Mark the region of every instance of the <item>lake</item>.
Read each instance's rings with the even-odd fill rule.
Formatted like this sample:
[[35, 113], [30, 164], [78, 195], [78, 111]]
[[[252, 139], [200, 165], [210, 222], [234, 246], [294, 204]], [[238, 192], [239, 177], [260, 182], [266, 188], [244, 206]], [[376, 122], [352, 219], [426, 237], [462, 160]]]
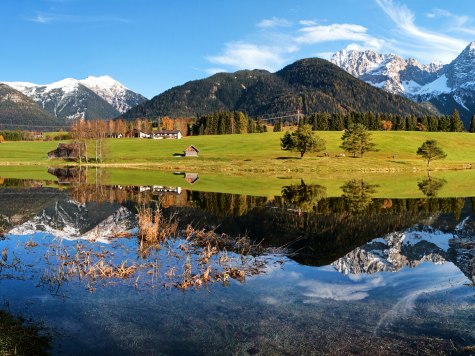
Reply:
[[420, 195], [408, 198], [406, 190], [386, 196], [380, 192], [386, 189], [368, 179], [348, 179], [338, 184], [338, 189], [319, 183], [282, 179], [277, 194], [234, 194], [212, 189], [206, 184], [214, 179], [194, 173], [167, 173], [174, 185], [162, 184], [159, 178], [154, 184], [115, 184], [107, 172], [86, 172], [68, 168], [51, 168], [48, 179], [0, 178], [0, 285], [2, 297], [0, 310], [11, 318], [22, 316], [38, 335], [46, 337], [35, 353], [72, 354], [222, 355], [227, 354], [259, 355], [278, 354], [402, 354], [475, 352], [475, 199], [470, 193], [447, 196], [451, 188], [451, 178], [423, 175], [415, 178], [411, 188]]

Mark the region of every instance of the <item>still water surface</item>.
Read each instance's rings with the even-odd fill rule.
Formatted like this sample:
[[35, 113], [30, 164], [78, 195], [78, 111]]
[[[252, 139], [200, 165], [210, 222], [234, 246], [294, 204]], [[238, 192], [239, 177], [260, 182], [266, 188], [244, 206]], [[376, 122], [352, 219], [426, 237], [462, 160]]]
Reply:
[[[0, 189], [0, 225], [2, 229], [0, 274], [1, 308], [13, 315], [22, 315], [41, 325], [42, 332], [51, 336], [51, 354], [62, 354], [340, 354], [459, 353], [475, 345], [475, 290], [473, 286], [475, 263], [475, 219], [473, 198], [436, 198], [439, 182], [432, 180], [419, 186], [427, 197], [422, 199], [374, 199], [377, 188], [359, 180], [349, 180], [342, 188], [342, 197], [327, 197], [323, 186], [301, 183], [282, 187], [282, 196], [258, 197], [186, 190], [176, 187], [150, 186], [113, 186], [76, 184], [63, 178], [59, 181], [68, 184], [50, 186], [52, 182], [4, 179]], [[146, 245], [137, 236], [137, 211], [146, 206], [156, 207], [160, 203], [163, 221], [176, 224], [176, 236], [158, 245]], [[226, 235], [227, 241], [238, 241], [245, 235], [250, 248], [229, 244], [218, 244], [215, 253], [204, 263], [204, 247], [190, 244], [185, 229], [190, 225], [200, 231]], [[184, 289], [182, 284], [186, 277], [204, 275], [208, 266], [211, 277]], [[244, 275], [227, 273], [233, 269], [243, 271]]]

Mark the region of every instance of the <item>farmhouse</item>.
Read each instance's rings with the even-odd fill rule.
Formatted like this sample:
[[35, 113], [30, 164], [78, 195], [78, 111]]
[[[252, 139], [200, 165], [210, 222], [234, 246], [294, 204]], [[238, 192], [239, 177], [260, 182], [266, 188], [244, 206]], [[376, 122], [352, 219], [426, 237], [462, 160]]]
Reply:
[[199, 151], [195, 146], [191, 145], [187, 147], [184, 152], [185, 157], [198, 157]]
[[155, 131], [152, 136], [153, 139], [180, 139], [182, 138], [182, 134], [180, 130], [158, 130], [160, 131]]
[[70, 144], [63, 143], [59, 143], [57, 148], [55, 150], [48, 152], [48, 159], [55, 159], [59, 158], [75, 160], [80, 158], [85, 158], [85, 143], [68, 143]]
[[151, 134], [150, 133], [146, 133], [135, 129], [131, 131], [129, 135], [133, 138], [151, 138]]

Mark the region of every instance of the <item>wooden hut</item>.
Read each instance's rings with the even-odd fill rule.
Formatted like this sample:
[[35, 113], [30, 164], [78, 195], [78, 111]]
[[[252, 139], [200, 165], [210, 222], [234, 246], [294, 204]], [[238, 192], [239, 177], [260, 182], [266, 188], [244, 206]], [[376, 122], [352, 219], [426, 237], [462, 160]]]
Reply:
[[195, 146], [191, 145], [187, 147], [184, 152], [185, 157], [198, 157], [199, 151]]
[[55, 150], [48, 152], [48, 159], [67, 159], [76, 160], [80, 158], [85, 158], [85, 143], [59, 143], [57, 148]]
[[192, 185], [193, 184], [200, 179], [198, 173], [185, 173], [185, 179], [188, 183]]

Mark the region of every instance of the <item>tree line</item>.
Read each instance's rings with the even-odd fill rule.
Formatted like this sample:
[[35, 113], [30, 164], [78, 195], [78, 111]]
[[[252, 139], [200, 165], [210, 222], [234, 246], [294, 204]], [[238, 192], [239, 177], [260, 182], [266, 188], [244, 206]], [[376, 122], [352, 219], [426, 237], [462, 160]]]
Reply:
[[238, 111], [233, 112], [221, 111], [220, 112], [216, 112], [210, 115], [203, 115], [198, 118], [195, 123], [191, 125], [191, 130], [192, 135], [212, 135], [235, 134], [258, 133], [267, 132], [267, 125], [263, 120], [259, 119], [256, 120], [249, 117], [243, 113]]
[[[331, 114], [326, 112], [317, 112], [306, 116], [298, 123], [311, 125], [313, 131], [341, 131], [347, 129], [356, 124], [361, 124], [372, 131], [376, 131], [380, 130], [387, 131], [391, 130], [402, 131], [418, 131], [441, 132], [460, 132], [464, 131], [464, 125], [457, 110], [455, 110], [452, 115], [435, 116], [435, 115], [416, 117], [415, 115], [403, 116], [384, 113], [362, 112], [352, 112], [348, 114], [335, 113]], [[281, 131], [283, 123], [279, 121], [274, 124], [274, 131]], [[475, 115], [470, 126], [470, 132], [475, 132]]]

